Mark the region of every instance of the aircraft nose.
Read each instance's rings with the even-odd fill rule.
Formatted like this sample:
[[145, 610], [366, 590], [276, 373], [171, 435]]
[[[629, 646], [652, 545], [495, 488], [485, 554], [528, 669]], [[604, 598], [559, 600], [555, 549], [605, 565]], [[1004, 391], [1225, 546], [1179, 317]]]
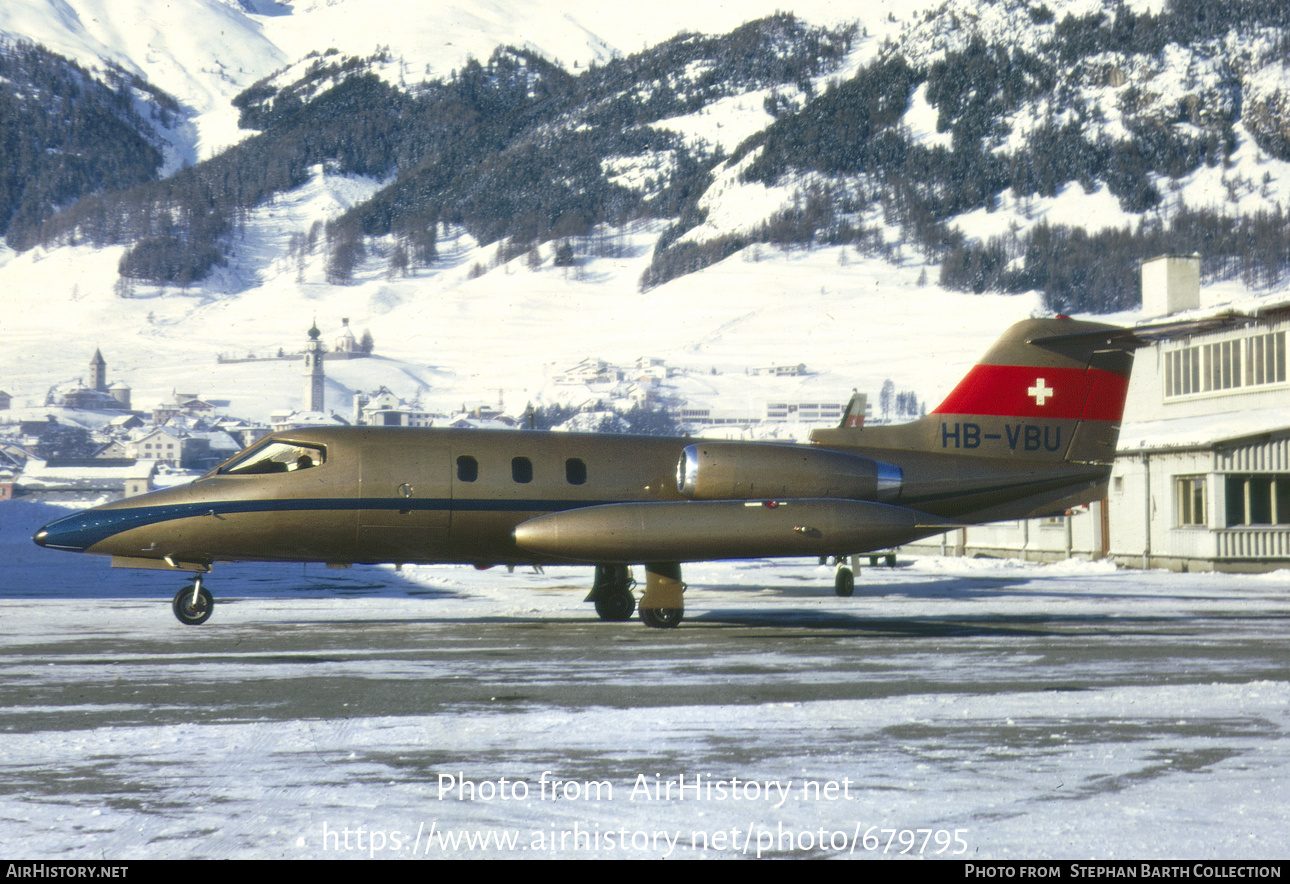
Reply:
[[33, 537], [33, 542], [42, 547], [69, 551], [82, 552], [95, 542], [87, 535], [88, 524], [83, 514], [76, 514], [59, 519], [44, 526]]

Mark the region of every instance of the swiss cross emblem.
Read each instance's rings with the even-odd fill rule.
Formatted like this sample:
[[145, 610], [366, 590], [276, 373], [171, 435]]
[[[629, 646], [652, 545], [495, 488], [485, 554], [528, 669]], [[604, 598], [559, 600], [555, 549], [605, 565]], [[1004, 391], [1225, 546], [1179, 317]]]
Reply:
[[1041, 406], [1045, 404], [1047, 398], [1054, 396], [1055, 392], [1053, 388], [1047, 386], [1044, 378], [1037, 378], [1035, 384], [1027, 390], [1027, 394], [1035, 399], [1036, 405]]

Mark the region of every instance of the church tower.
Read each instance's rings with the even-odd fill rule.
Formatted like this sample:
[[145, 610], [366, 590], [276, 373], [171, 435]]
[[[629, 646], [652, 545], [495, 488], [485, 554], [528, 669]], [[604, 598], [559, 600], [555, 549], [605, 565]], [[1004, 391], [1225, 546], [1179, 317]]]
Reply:
[[323, 363], [324, 359], [324, 348], [320, 338], [320, 332], [315, 322], [308, 332], [310, 339], [306, 347], [304, 361], [305, 386], [304, 391], [304, 411], [323, 412], [325, 408], [324, 394], [325, 380]]
[[90, 361], [89, 366], [89, 375], [91, 379], [90, 388], [97, 391], [106, 393], [109, 390], [106, 382], [106, 363], [100, 351], [97, 347], [95, 353]]

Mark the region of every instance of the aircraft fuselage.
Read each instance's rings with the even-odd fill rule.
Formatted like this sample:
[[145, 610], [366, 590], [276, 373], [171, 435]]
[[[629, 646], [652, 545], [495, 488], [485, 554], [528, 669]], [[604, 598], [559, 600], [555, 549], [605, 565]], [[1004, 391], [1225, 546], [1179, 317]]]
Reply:
[[[717, 442], [736, 458], [766, 448], [809, 456], [832, 452], [881, 461], [899, 469], [899, 486], [862, 511], [826, 511], [789, 487], [755, 487], [721, 501], [692, 501], [678, 487], [678, 464], [686, 448], [704, 440], [545, 432], [378, 428], [342, 428], [281, 431], [256, 444], [252, 452], [278, 445], [312, 453], [314, 463], [303, 469], [288, 461], [280, 471], [241, 466], [247, 454], [191, 483], [112, 503], [50, 524], [38, 539], [44, 546], [113, 556], [120, 566], [202, 569], [217, 561], [308, 561], [330, 563], [427, 563], [516, 564], [561, 561], [641, 561], [636, 548], [621, 554], [575, 546], [554, 553], [517, 544], [516, 528], [541, 516], [612, 505], [690, 501], [709, 533], [734, 536], [734, 544], [704, 544], [699, 536], [677, 520], [678, 508], [589, 509], [583, 518], [588, 527], [614, 526], [612, 516], [643, 514], [656, 520], [641, 529], [664, 542], [668, 561], [742, 557], [738, 539], [749, 532], [742, 507], [783, 502], [798, 508], [775, 516], [798, 522], [812, 505], [811, 519], [840, 523], [894, 508], [971, 522], [972, 512], [1020, 503], [1019, 515], [1051, 507], [1070, 492], [1105, 480], [1106, 467], [1074, 465], [1037, 471], [1017, 464], [951, 454]], [[766, 555], [853, 553], [904, 541], [876, 541], [823, 539], [783, 548], [756, 546]], [[695, 547], [692, 555], [681, 554], [687, 541]], [[938, 530], [932, 523], [919, 536]]]

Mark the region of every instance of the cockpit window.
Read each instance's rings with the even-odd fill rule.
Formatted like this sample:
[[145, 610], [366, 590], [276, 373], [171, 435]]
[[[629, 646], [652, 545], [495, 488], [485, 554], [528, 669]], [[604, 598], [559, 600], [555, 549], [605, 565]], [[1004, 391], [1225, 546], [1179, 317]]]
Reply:
[[325, 449], [320, 446], [306, 445], [282, 441], [275, 441], [254, 449], [220, 469], [220, 474], [229, 475], [249, 475], [290, 472], [313, 468], [322, 465], [325, 461]]

